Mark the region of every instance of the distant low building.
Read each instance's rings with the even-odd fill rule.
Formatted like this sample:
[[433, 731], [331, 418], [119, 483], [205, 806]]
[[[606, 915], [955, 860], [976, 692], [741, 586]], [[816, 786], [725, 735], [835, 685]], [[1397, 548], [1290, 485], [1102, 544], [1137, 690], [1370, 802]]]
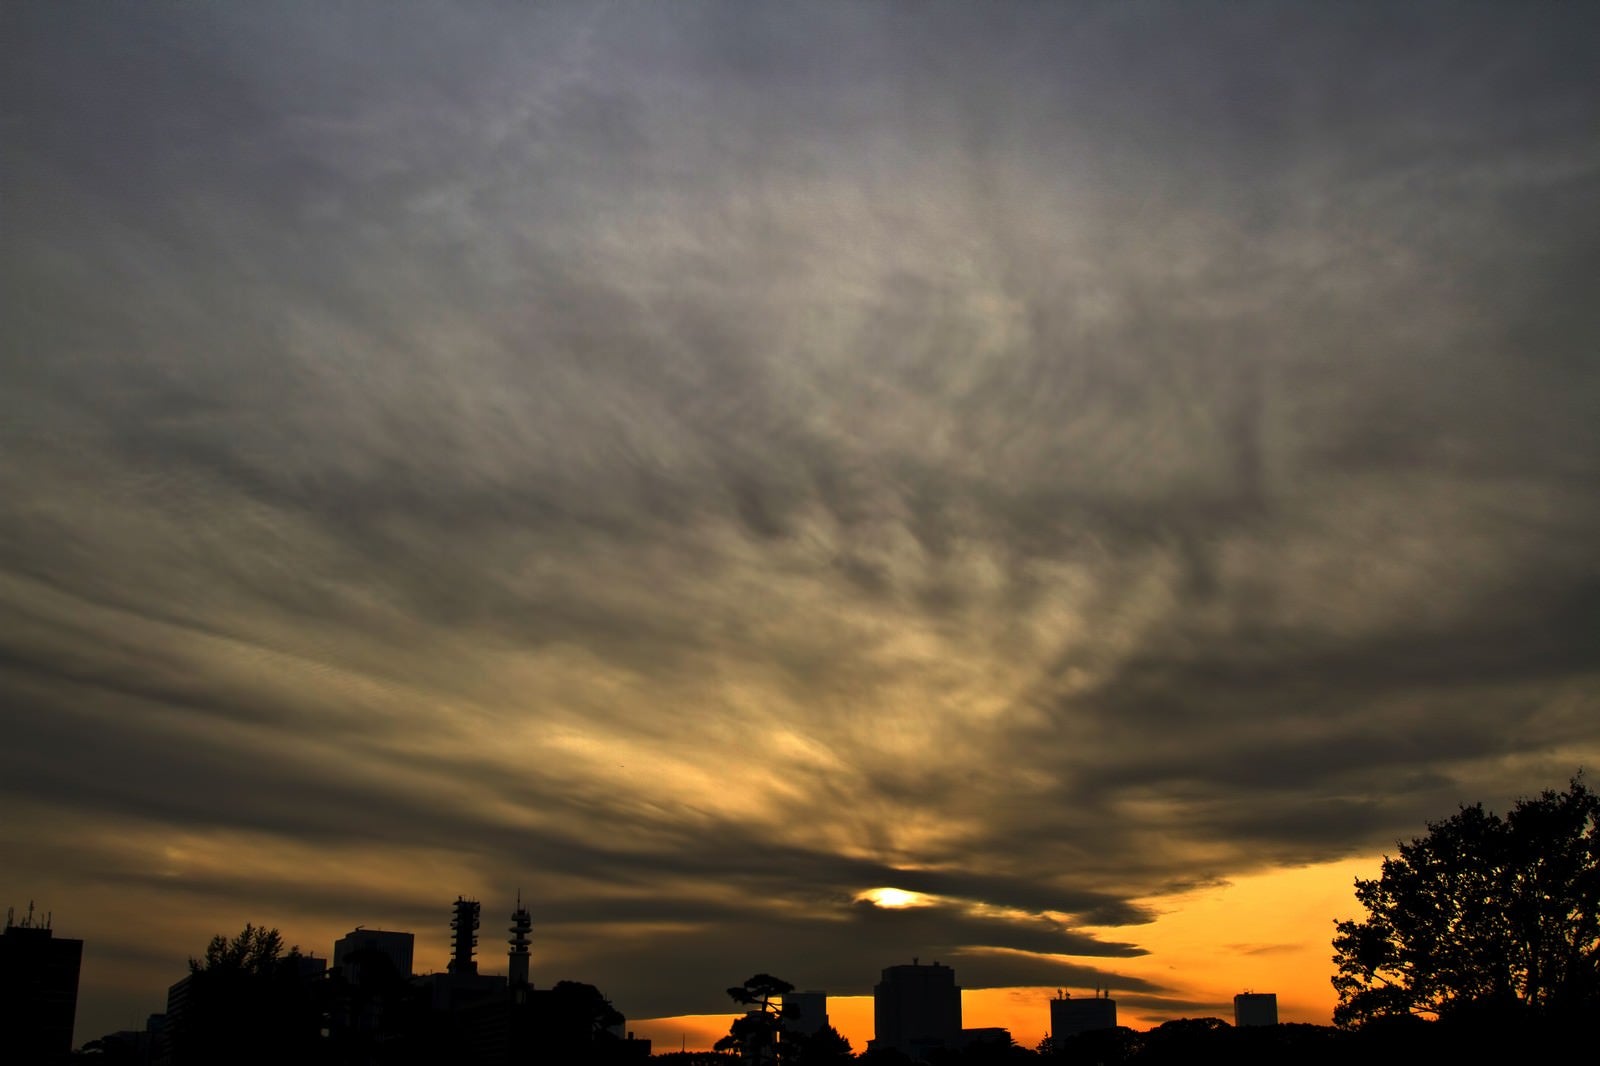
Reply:
[[1109, 998], [1109, 992], [1101, 993], [1098, 989], [1092, 997], [1073, 998], [1069, 993], [1060, 990], [1055, 998], [1050, 1001], [1050, 1025], [1052, 1039], [1059, 1040], [1082, 1033], [1112, 1028], [1117, 1026], [1116, 1000]]
[[376, 952], [387, 958], [393, 965], [397, 975], [403, 978], [412, 977], [415, 939], [414, 933], [376, 929], [369, 929], [359, 926], [335, 942], [332, 962], [334, 970], [344, 975], [347, 980], [357, 980], [358, 975], [350, 971], [352, 967], [358, 965], [360, 952]]
[[1235, 1025], [1239, 1027], [1256, 1026], [1272, 1026], [1278, 1024], [1277, 1000], [1275, 993], [1263, 993], [1245, 992], [1234, 996]]
[[981, 1047], [996, 1048], [1005, 1048], [1011, 1046], [1013, 1041], [1010, 1031], [1003, 1027], [981, 1027], [979, 1028], [963, 1028], [958, 1035], [954, 1045], [960, 1050], [967, 1051]]
[[6, 926], [0, 940], [0, 1044], [9, 1063], [49, 1063], [65, 1059], [71, 1055], [83, 940], [54, 936], [48, 917], [36, 921], [31, 903], [26, 917], [18, 923], [8, 908]]
[[822, 991], [789, 992], [782, 997], [781, 1025], [783, 1033], [793, 1035], [813, 1035], [829, 1027], [827, 1008], [827, 993]]

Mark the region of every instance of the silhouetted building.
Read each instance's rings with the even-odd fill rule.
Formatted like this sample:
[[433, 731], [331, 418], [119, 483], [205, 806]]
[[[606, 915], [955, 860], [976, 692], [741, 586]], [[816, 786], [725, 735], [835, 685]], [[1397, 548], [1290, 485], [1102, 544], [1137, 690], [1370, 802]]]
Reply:
[[1116, 1001], [1109, 998], [1109, 992], [1102, 994], [1098, 989], [1093, 997], [1075, 999], [1063, 991], [1058, 991], [1056, 998], [1050, 1000], [1050, 1024], [1052, 1039], [1059, 1040], [1081, 1033], [1113, 1028], [1117, 1025]]
[[86, 1049], [93, 1045], [103, 1061], [116, 1063], [120, 1066], [145, 1066], [152, 1061], [151, 1034], [148, 1030], [120, 1030], [105, 1034], [85, 1044]]
[[962, 1026], [961, 989], [956, 985], [953, 969], [935, 962], [926, 966], [914, 959], [912, 964], [887, 967], [874, 990], [875, 1035], [868, 1047], [897, 1050], [915, 1059], [924, 1057], [932, 1050], [958, 1047]]
[[1259, 993], [1248, 992], [1239, 994], [1234, 997], [1235, 1026], [1239, 1027], [1254, 1026], [1272, 1026], [1278, 1024], [1276, 995], [1272, 993]]
[[303, 984], [315, 984], [328, 971], [328, 960], [306, 952], [306, 954], [292, 954], [284, 958], [280, 964], [286, 966], [295, 978]]
[[0, 1048], [7, 1062], [47, 1063], [65, 1059], [71, 1054], [83, 941], [53, 936], [49, 918], [37, 922], [31, 902], [26, 916], [19, 924], [8, 907], [6, 926], [0, 941]]
[[186, 1025], [194, 975], [190, 973], [169, 986], [163, 1030], [154, 1041], [153, 1060], [162, 1066], [171, 1063], [175, 1057], [174, 1043], [177, 1032]]
[[145, 1027], [139, 1030], [121, 1030], [104, 1035], [83, 1045], [84, 1050], [99, 1054], [96, 1060], [121, 1066], [154, 1066], [170, 1062], [170, 1056], [160, 1049], [165, 1030], [165, 1016], [159, 1013], [148, 1015]]
[[1008, 1047], [1013, 1043], [1010, 1031], [1003, 1027], [983, 1027], [979, 1028], [963, 1028], [958, 1035], [955, 1045], [960, 1051], [968, 1051], [983, 1047], [992, 1048], [996, 1047], [1003, 1048]]
[[360, 965], [361, 957], [359, 953], [374, 952], [383, 956], [391, 963], [396, 974], [409, 979], [413, 971], [415, 936], [409, 932], [368, 929], [359, 926], [335, 942], [333, 953], [333, 969], [352, 981], [359, 980], [359, 974], [352, 969]]
[[781, 1027], [784, 1034], [812, 1035], [830, 1026], [827, 1011], [827, 993], [820, 991], [789, 992], [782, 997]]
[[144, 1042], [146, 1059], [153, 1066], [170, 1060], [169, 1042], [167, 1038], [167, 1016], [163, 1013], [152, 1013], [147, 1016], [144, 1033], [146, 1037]]

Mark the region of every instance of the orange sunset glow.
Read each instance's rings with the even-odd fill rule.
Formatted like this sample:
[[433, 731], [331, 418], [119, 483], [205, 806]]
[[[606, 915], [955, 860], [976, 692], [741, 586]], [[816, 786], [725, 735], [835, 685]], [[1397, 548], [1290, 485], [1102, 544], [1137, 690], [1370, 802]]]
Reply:
[[[1355, 878], [1376, 876], [1377, 860], [1352, 860], [1252, 875], [1157, 901], [1160, 916], [1140, 933], [1150, 955], [1118, 963], [1121, 973], [1168, 983], [1186, 1004], [1164, 1008], [1123, 1001], [1118, 1005], [1118, 1023], [1142, 1030], [1176, 1017], [1207, 1015], [1231, 1019], [1233, 994], [1249, 990], [1276, 991], [1282, 1021], [1326, 1024], [1334, 1005], [1328, 942], [1333, 916], [1348, 917], [1354, 910], [1350, 889]], [[1032, 1046], [1049, 1033], [1048, 1000], [1059, 991], [1054, 987], [967, 989], [962, 995], [963, 1023], [971, 1027], [1004, 1027], [1023, 1045]], [[642, 1020], [632, 1026], [662, 1049], [707, 1049], [727, 1032], [733, 1013]], [[859, 1051], [873, 1037], [873, 1000], [870, 995], [828, 998], [829, 1020]], [[1072, 994], [1092, 995], [1092, 988], [1069, 988]], [[1117, 998], [1114, 978], [1107, 989]]]

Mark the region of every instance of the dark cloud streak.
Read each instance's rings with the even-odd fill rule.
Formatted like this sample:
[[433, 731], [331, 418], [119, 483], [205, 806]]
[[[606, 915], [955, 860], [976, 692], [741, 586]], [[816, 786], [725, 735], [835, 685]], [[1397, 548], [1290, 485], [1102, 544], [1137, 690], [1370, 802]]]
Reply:
[[[609, 8], [499, 5], [456, 11], [353, 6], [19, 5], [4, 15], [7, 233], [0, 264], [0, 690], [5, 792], [69, 834], [101, 818], [139, 833], [276, 842], [304, 863], [377, 840], [452, 858], [474, 884], [538, 883], [557, 953], [643, 1013], [721, 1009], [714, 990], [763, 969], [856, 990], [901, 954], [958, 957], [967, 987], [1109, 978], [1068, 956], [1132, 957], [1140, 948], [1082, 929], [1148, 923], [1150, 897], [1241, 872], [1365, 853], [1467, 799], [1501, 799], [1549, 784], [1595, 753], [1600, 442], [1594, 275], [1600, 182], [1590, 8], [1457, 5], [1306, 11], [1235, 5]], [[251, 904], [272, 893], [330, 922], [374, 887], [194, 867], [180, 880], [105, 856], [139, 892]], [[39, 846], [16, 875], [83, 885], [86, 861]], [[882, 886], [927, 894], [933, 906], [886, 912], [853, 901]], [[426, 890], [409, 886], [378, 901], [420, 923]], [[1183, 994], [1122, 975], [1120, 987], [1182, 1010]], [[672, 971], [671, 994], [632, 974]]]

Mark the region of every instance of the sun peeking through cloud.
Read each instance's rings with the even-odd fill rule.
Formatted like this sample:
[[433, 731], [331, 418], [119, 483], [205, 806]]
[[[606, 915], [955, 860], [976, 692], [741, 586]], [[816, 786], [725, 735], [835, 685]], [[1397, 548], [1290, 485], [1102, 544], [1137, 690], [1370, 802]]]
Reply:
[[879, 887], [864, 891], [856, 897], [857, 902], [866, 901], [883, 908], [902, 908], [931, 905], [935, 899], [923, 894], [891, 887]]

